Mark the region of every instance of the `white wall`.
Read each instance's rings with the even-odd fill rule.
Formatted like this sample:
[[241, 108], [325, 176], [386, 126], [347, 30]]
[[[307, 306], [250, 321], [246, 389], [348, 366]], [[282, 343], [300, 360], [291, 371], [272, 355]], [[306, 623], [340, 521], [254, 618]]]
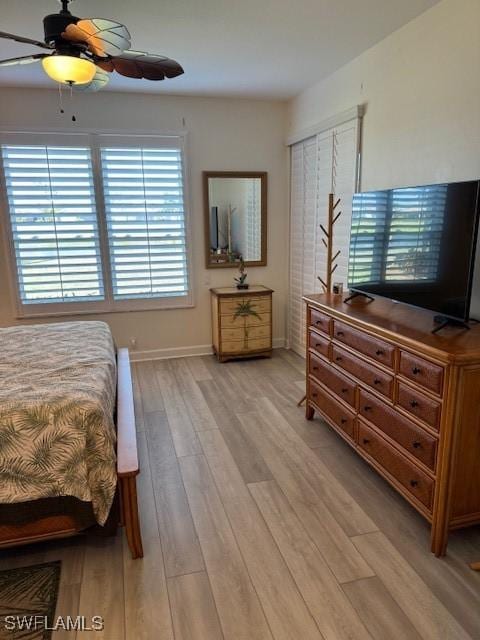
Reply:
[[[108, 321], [118, 345], [128, 345], [131, 337], [136, 337], [139, 351], [179, 348], [211, 344], [211, 331], [209, 287], [232, 284], [235, 269], [206, 270], [204, 250], [204, 220], [201, 172], [207, 170], [267, 171], [269, 183], [268, 214], [268, 267], [248, 269], [248, 280], [274, 288], [273, 336], [277, 345], [284, 340], [287, 275], [285, 258], [288, 242], [287, 153], [283, 143], [285, 130], [285, 104], [281, 102], [126, 94], [108, 92], [74, 96], [73, 108], [77, 118], [77, 124], [70, 123], [68, 116], [59, 115], [57, 91], [1, 88], [0, 105], [0, 130], [51, 128], [75, 130], [75, 126], [86, 129], [147, 130], [157, 133], [188, 130], [187, 156], [191, 205], [193, 266], [192, 277], [196, 306], [191, 309], [106, 314], [87, 317]], [[8, 288], [4, 244], [0, 242], [0, 327], [15, 323], [12, 293]], [[70, 100], [63, 98], [68, 107]]]
[[[476, 179], [480, 176], [480, 0], [444, 0], [385, 39], [323, 81], [305, 91], [288, 104], [288, 131], [292, 134], [358, 104], [366, 104], [363, 128], [362, 189], [368, 190], [410, 185]], [[480, 317], [480, 260], [479, 256], [472, 313]]]

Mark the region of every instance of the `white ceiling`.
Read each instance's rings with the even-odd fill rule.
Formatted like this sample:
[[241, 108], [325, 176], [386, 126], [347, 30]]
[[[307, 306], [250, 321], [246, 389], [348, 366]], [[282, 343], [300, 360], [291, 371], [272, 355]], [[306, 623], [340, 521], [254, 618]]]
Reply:
[[[439, 0], [74, 0], [70, 9], [76, 16], [109, 18], [124, 23], [131, 32], [133, 49], [166, 55], [180, 61], [186, 73], [178, 78], [161, 82], [129, 79], [114, 74], [109, 85], [110, 90], [200, 95], [238, 96], [287, 99], [329, 74], [435, 4]], [[1, 30], [43, 40], [42, 18], [45, 14], [58, 12], [58, 0], [0, 0]], [[30, 65], [0, 68], [0, 86], [54, 86], [45, 75], [39, 63]], [[0, 59], [42, 51], [34, 47], [0, 39]]]

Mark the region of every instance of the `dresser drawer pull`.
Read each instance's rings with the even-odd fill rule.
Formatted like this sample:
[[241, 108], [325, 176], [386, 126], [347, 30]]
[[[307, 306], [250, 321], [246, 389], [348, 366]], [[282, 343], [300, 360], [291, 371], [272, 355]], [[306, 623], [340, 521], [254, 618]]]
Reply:
[[341, 424], [343, 424], [347, 423], [347, 419], [345, 418], [341, 418]]
[[312, 395], [313, 398], [317, 398], [318, 397], [318, 393], [317, 392], [313, 392]]
[[377, 378], [377, 379], [374, 380], [374, 384], [377, 385], [378, 385], [382, 384], [381, 380]]
[[421, 369], [417, 367], [413, 367], [412, 369], [412, 373], [415, 375], [419, 374], [420, 372], [421, 374]]
[[338, 337], [340, 337], [344, 336], [344, 332], [342, 331], [338, 331], [337, 334]]
[[343, 394], [348, 393], [349, 389], [348, 391], [348, 388], [342, 388], [341, 391]]
[[336, 356], [336, 361], [338, 362], [342, 360], [342, 357], [340, 356]]
[[413, 400], [411, 402], [410, 400], [410, 405], [413, 409], [414, 408], [419, 406], [419, 403], [417, 401]]
[[322, 321], [320, 320], [316, 320], [315, 324], [317, 325], [321, 325], [322, 323]]
[[368, 444], [370, 443], [370, 440], [366, 438], [363, 438], [363, 444], [367, 445]]
[[417, 441], [415, 441], [411, 444], [413, 444], [413, 447], [417, 449], [421, 447], [421, 442]]
[[410, 485], [413, 487], [417, 487], [419, 483], [417, 480], [410, 480]]
[[375, 350], [377, 351], [375, 352], [377, 356], [379, 356], [384, 355], [384, 351], [380, 349], [377, 349], [379, 350]]
[[315, 365], [311, 368], [315, 371], [316, 371], [320, 368], [319, 367]]
[[317, 348], [322, 346], [322, 344], [320, 343], [315, 343], [315, 347]]
[[368, 412], [372, 410], [372, 407], [368, 405], [367, 405], [364, 407], [364, 411]]

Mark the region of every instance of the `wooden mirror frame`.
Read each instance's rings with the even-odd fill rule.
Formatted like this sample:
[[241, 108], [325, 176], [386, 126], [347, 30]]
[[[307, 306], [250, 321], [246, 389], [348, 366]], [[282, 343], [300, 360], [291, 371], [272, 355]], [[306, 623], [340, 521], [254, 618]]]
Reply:
[[267, 202], [268, 198], [267, 189], [267, 172], [248, 172], [226, 171], [203, 171], [204, 210], [205, 244], [206, 268], [238, 268], [240, 262], [224, 263], [216, 263], [210, 262], [210, 214], [209, 191], [209, 178], [256, 178], [261, 180], [261, 256], [260, 260], [250, 261], [244, 261], [246, 267], [267, 266]]

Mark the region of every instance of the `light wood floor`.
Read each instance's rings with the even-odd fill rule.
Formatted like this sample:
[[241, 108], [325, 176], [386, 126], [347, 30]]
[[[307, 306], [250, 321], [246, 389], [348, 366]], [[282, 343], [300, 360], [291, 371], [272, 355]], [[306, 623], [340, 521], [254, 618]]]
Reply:
[[[447, 558], [438, 561], [429, 552], [429, 530], [424, 520], [317, 418], [313, 423], [305, 422], [302, 409], [295, 408], [304, 386], [303, 361], [289, 351], [277, 350], [272, 359], [218, 364], [212, 356], [140, 363], [134, 366], [137, 425], [142, 470], [139, 489], [145, 559], [132, 561], [122, 532], [115, 539], [62, 541], [1, 553], [0, 569], [56, 559], [64, 561], [57, 615], [104, 616], [105, 630], [101, 633], [77, 633], [76, 638], [119, 640], [407, 640], [445, 640], [480, 639], [480, 575], [468, 569], [466, 562], [480, 558], [480, 528], [452, 534]], [[75, 632], [53, 634], [55, 638], [74, 638]]]

